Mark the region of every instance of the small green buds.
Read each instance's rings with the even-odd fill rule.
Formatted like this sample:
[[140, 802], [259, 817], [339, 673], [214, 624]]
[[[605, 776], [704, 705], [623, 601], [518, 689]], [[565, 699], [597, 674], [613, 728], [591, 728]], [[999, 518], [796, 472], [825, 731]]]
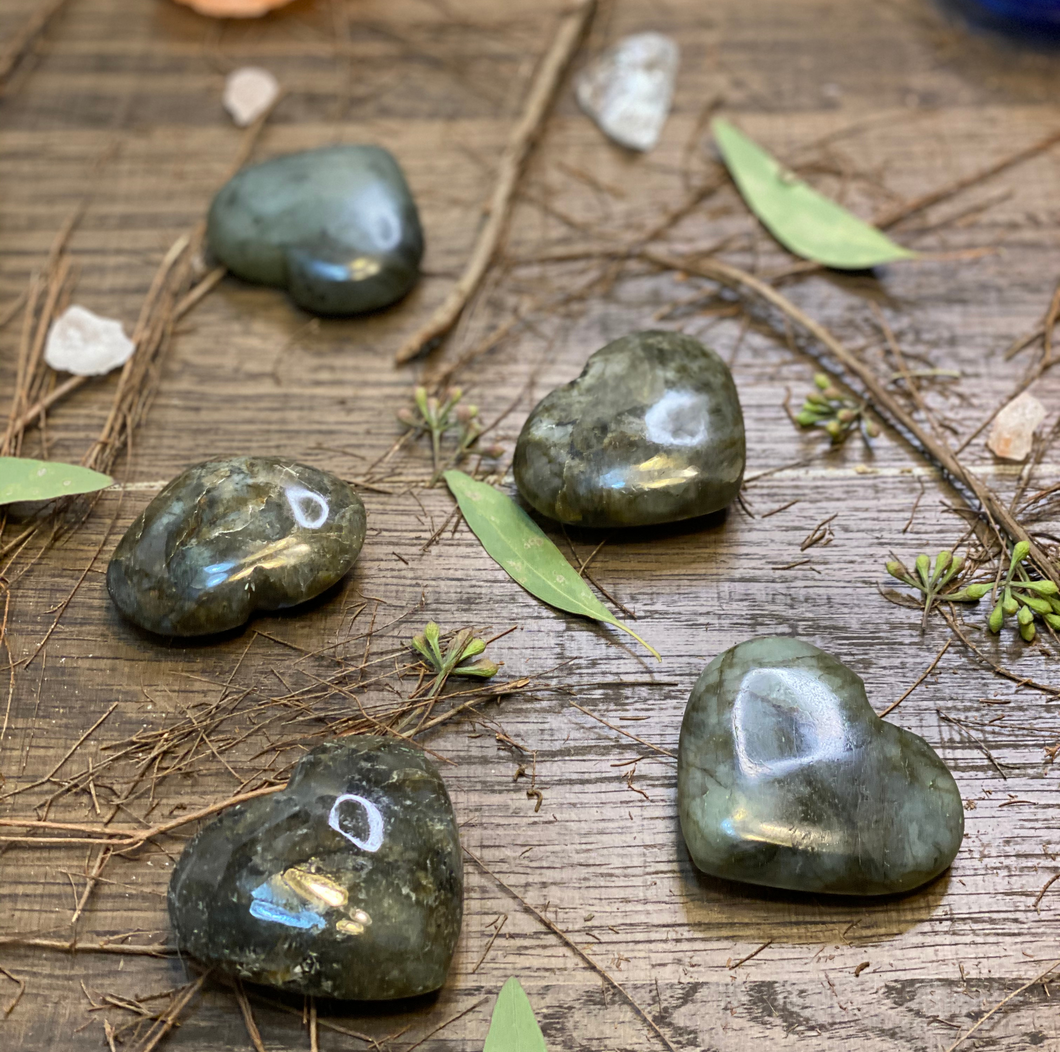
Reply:
[[[429, 395], [425, 386], [416, 386], [413, 397], [416, 413], [406, 406], [397, 412], [397, 419], [408, 428], [420, 434], [429, 434], [431, 438], [434, 472], [431, 483], [436, 482], [446, 468], [457, 464], [471, 451], [484, 429], [479, 417], [478, 407], [474, 405], [460, 404], [463, 394], [462, 388], [456, 387], [443, 391], [440, 397]], [[451, 430], [456, 432], [456, 451], [448, 463], [443, 465], [441, 457], [441, 441]], [[484, 450], [476, 447], [475, 451], [493, 459], [503, 454], [503, 449], [494, 446]]]
[[904, 580], [909, 576], [909, 572], [903, 564], [896, 560], [886, 562], [886, 569], [889, 574], [899, 580]]
[[[1023, 565], [1030, 552], [1030, 545], [1022, 540], [1013, 546], [1007, 574], [998, 586], [1000, 599], [991, 612], [988, 622], [989, 630], [995, 634], [1001, 631], [1005, 617], [1015, 615], [1020, 637], [1027, 642], [1033, 641], [1036, 635], [1035, 615], [1040, 616], [1051, 629], [1060, 628], [1060, 601], [1057, 597], [1060, 590], [1052, 580], [1032, 580]], [[966, 591], [981, 588], [992, 590], [992, 585], [969, 585]]]
[[434, 622], [427, 622], [422, 633], [414, 636], [410, 641], [411, 645], [424, 660], [425, 664], [436, 673], [426, 696], [430, 698], [437, 696], [450, 675], [472, 676], [485, 679], [497, 674], [499, 666], [488, 659], [470, 661], [485, 652], [486, 644], [482, 639], [474, 637], [473, 629], [468, 628], [455, 632], [443, 654], [441, 647], [439, 626]]
[[905, 584], [916, 589], [924, 595], [924, 625], [932, 605], [939, 601], [954, 602], [977, 601], [986, 591], [971, 595], [970, 589], [944, 591], [954, 580], [964, 566], [965, 560], [944, 549], [933, 560], [925, 553], [919, 554], [914, 562], [915, 574], [911, 573], [899, 560], [892, 560], [884, 564], [888, 574]]
[[988, 626], [991, 632], [995, 634], [999, 632], [1003, 623], [1004, 615], [1003, 603], [999, 602], [993, 609], [988, 620]]
[[860, 430], [865, 443], [879, 435], [879, 428], [867, 417], [865, 404], [848, 397], [835, 385], [827, 374], [819, 373], [814, 376], [815, 389], [806, 394], [802, 409], [791, 417], [802, 428], [818, 427], [824, 430], [830, 437], [833, 445], [842, 444], [853, 430]]

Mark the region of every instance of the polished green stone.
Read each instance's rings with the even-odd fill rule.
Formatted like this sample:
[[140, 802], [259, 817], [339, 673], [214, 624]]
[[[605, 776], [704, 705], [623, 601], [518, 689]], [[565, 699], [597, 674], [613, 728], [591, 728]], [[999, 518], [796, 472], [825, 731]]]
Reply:
[[700, 869], [713, 876], [799, 891], [870, 895], [907, 891], [932, 879], [949, 867], [961, 844], [964, 826], [962, 802], [956, 783], [944, 763], [921, 737], [879, 719], [869, 705], [861, 678], [826, 652], [793, 638], [766, 637], [744, 642], [715, 658], [702, 673], [691, 694], [682, 725], [679, 750], [678, 797], [681, 826], [692, 859]]
[[345, 999], [386, 1000], [436, 991], [444, 982], [461, 926], [463, 903], [462, 855], [453, 807], [438, 771], [422, 752], [389, 738], [357, 736], [329, 741], [301, 759], [285, 790], [229, 807], [188, 842], [172, 874], [168, 897], [169, 913], [180, 946], [197, 959], [240, 977], [297, 993]]
[[563, 522], [591, 527], [639, 526], [670, 522], [708, 514], [725, 507], [739, 494], [745, 463], [745, 435], [741, 408], [730, 370], [714, 351], [680, 332], [647, 331], [623, 337], [593, 353], [579, 378], [547, 395], [531, 413], [518, 439], [514, 460], [515, 481], [522, 496], [540, 513]]
[[287, 288], [295, 302], [308, 311], [328, 315], [358, 314], [383, 308], [404, 296], [416, 282], [424, 245], [417, 209], [400, 167], [389, 152], [375, 145], [331, 146], [283, 156], [240, 170], [215, 196], [208, 215], [208, 241], [214, 254], [231, 272], [247, 280]]
[[365, 506], [348, 483], [327, 472], [280, 458], [237, 457], [194, 465], [169, 483], [137, 518], [117, 546], [108, 568], [107, 583], [112, 600], [125, 616], [143, 628], [162, 635], [193, 636], [220, 632], [242, 625], [255, 611], [276, 610], [296, 605], [315, 596], [340, 580], [356, 561], [365, 537]]

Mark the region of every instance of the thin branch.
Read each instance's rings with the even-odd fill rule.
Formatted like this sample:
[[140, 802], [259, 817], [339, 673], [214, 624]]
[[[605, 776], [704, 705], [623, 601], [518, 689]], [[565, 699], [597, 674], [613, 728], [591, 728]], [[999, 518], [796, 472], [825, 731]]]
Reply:
[[4, 84], [34, 42], [47, 26], [50, 21], [61, 9], [68, 0], [44, 0], [29, 17], [0, 55], [0, 87]]
[[655, 1023], [625, 989], [609, 973], [574, 942], [565, 932], [529, 903], [482, 862], [478, 856], [464, 846], [463, 850], [477, 865], [526, 910], [561, 940], [612, 987], [616, 990], [670, 1052], [676, 1052], [676, 1049]]
[[972, 1027], [945, 1050], [945, 1052], [952, 1052], [966, 1040], [1007, 1003], [1019, 994], [1044, 979], [1060, 965], [1060, 958], [1032, 979], [1008, 995], [976, 1022]]
[[533, 82], [522, 117], [514, 129], [499, 163], [497, 180], [489, 206], [488, 216], [479, 233], [470, 258], [463, 273], [445, 300], [428, 321], [401, 345], [394, 358], [398, 364], [408, 362], [445, 335], [455, 326], [467, 304], [482, 282], [506, 229], [519, 179], [526, 161], [541, 132], [557, 87], [574, 54], [595, 10], [595, 0], [581, 0], [563, 19]]
[[[1060, 572], [1003, 501], [974, 473], [960, 461], [950, 447], [919, 424], [867, 365], [862, 362], [827, 329], [807, 315], [780, 292], [748, 272], [716, 259], [682, 259], [649, 249], [641, 252], [643, 258], [667, 269], [680, 270], [752, 292], [796, 323], [827, 349], [845, 370], [857, 377], [878, 414], [889, 418], [891, 423], [911, 435], [924, 453], [939, 464], [951, 477], [974, 495], [987, 515], [1015, 542], [1027, 542], [1034, 563], [1045, 577], [1060, 585]], [[832, 371], [827, 364], [822, 364], [825, 371]]]
[[891, 712], [915, 690], [931, 673], [935, 668], [952, 643], [952, 639], [946, 641], [933, 660], [922, 674], [899, 698], [878, 714], [881, 719], [885, 717]]

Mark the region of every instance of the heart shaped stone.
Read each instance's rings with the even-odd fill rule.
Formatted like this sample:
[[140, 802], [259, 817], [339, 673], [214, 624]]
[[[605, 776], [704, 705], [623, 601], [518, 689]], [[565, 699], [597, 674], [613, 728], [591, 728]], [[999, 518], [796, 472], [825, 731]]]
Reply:
[[217, 633], [242, 625], [255, 611], [288, 608], [316, 596], [341, 579], [355, 562], [365, 538], [365, 507], [350, 485], [330, 473], [280, 458], [238, 457], [194, 465], [169, 483], [134, 522], [117, 546], [106, 573], [109, 593], [121, 613], [144, 629], [164, 635], [189, 636]]
[[399, 165], [388, 151], [374, 145], [331, 146], [278, 157], [240, 170], [215, 196], [208, 214], [208, 240], [213, 253], [233, 273], [249, 281], [287, 288], [295, 302], [311, 313], [346, 316], [380, 309], [403, 297], [417, 281], [424, 244], [417, 209]]
[[594, 527], [639, 526], [670, 522], [708, 514], [727, 506], [739, 493], [745, 464], [745, 438], [742, 411], [730, 371], [720, 356], [693, 338], [674, 332], [646, 331], [619, 338], [592, 354], [579, 378], [551, 392], [532, 411], [518, 438], [514, 459], [514, 478], [523, 497], [541, 513], [565, 523]]
[[284, 790], [232, 806], [200, 830], [187, 844], [172, 874], [167, 903], [179, 944], [197, 959], [243, 978], [301, 994], [360, 1000], [390, 1000], [432, 992], [443, 984], [461, 927], [463, 904], [462, 857], [455, 814], [438, 769], [418, 750], [388, 738], [357, 736], [330, 741], [302, 758]]
[[799, 891], [870, 895], [907, 891], [933, 879], [949, 866], [961, 845], [964, 826], [962, 800], [952, 775], [933, 749], [919, 736], [879, 719], [869, 705], [862, 679], [832, 656], [807, 643], [792, 638], [766, 637], [744, 642], [713, 659], [696, 682], [684, 716], [679, 747], [678, 796], [682, 832], [695, 865], [713, 876]]

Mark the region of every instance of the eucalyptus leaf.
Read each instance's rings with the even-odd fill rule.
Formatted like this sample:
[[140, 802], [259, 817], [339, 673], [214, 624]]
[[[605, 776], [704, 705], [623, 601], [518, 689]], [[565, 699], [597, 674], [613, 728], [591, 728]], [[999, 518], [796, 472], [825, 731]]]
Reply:
[[895, 243], [876, 228], [819, 193], [780, 164], [773, 156], [726, 121], [717, 118], [711, 126], [726, 166], [749, 207], [779, 242], [796, 255], [836, 269], [863, 269], [900, 260], [915, 258], [916, 254]]
[[457, 501], [466, 521], [489, 555], [519, 584], [536, 597], [559, 609], [610, 624], [628, 633], [661, 661], [659, 653], [607, 610], [557, 548], [531, 518], [507, 496], [492, 486], [474, 480], [462, 471], [451, 470], [443, 474], [446, 482]]
[[528, 998], [518, 979], [513, 977], [507, 980], [497, 998], [483, 1052], [547, 1052], [545, 1043]]
[[63, 496], [82, 494], [97, 491], [113, 483], [111, 477], [77, 465], [6, 456], [0, 458], [0, 505], [16, 502], [48, 500]]

